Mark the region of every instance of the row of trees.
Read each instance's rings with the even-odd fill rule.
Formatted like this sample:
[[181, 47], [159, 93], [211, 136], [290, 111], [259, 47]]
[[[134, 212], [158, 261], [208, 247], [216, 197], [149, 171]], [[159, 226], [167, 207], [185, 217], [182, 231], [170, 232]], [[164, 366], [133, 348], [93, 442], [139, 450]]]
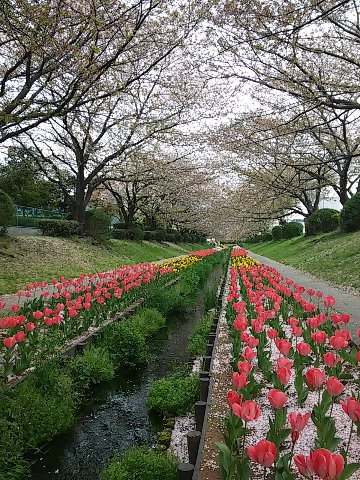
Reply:
[[[206, 82], [193, 59], [194, 40], [206, 12], [206, 7], [193, 0], [170, 1], [148, 0], [73, 2], [69, 0], [46, 0], [42, 2], [30, 2], [22, 0], [5, 0], [0, 7], [0, 144], [8, 149], [5, 164], [0, 170], [0, 186], [14, 196], [17, 203], [55, 207], [54, 194], [81, 225], [85, 223], [85, 211], [91, 203], [107, 202], [116, 203], [125, 223], [130, 226], [139, 214], [150, 224], [160, 223], [194, 228], [206, 201], [201, 201], [202, 192], [210, 188], [211, 175], [203, 175], [203, 167], [193, 158], [197, 146], [189, 126], [208, 115], [211, 98]], [[24, 167], [28, 172], [25, 188], [15, 188], [16, 178]], [[43, 195], [41, 188], [48, 186], [48, 195]]]
[[219, 4], [214, 11], [213, 21], [216, 26], [212, 32], [218, 46], [217, 69], [235, 84], [240, 92], [247, 95], [249, 106], [246, 112], [239, 112], [233, 120], [214, 130], [210, 138], [217, 146], [222, 159], [238, 178], [239, 184], [228, 207], [237, 217], [238, 222], [247, 233], [261, 231], [274, 221], [295, 213], [306, 218], [319, 208], [320, 198], [327, 195], [336, 196], [343, 206], [360, 188], [360, 112], [359, 93], [360, 63], [359, 51], [360, 35], [360, 12], [357, 0], [297, 0], [290, 2], [271, 2], [260, 0], [249, 2], [236, 2], [229, 0]]

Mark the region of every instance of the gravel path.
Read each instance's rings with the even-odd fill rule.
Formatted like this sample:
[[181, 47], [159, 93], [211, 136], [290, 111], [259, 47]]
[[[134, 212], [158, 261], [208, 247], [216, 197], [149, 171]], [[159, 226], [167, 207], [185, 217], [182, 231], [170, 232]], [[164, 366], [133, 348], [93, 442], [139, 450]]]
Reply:
[[[338, 311], [351, 314], [351, 318], [347, 327], [352, 334], [354, 341], [359, 344], [360, 340], [357, 336], [357, 330], [360, 326], [360, 294], [345, 292], [342, 288], [335, 287], [328, 282], [321, 280], [310, 274], [302, 272], [296, 269], [255, 253], [249, 252], [250, 255], [263, 263], [276, 268], [280, 273], [286, 277], [290, 277], [296, 282], [308, 288], [312, 288], [316, 290], [320, 290], [324, 292], [324, 295], [331, 295], [335, 297], [336, 301], [335, 307]], [[359, 275], [360, 273], [360, 264], [359, 266]]]

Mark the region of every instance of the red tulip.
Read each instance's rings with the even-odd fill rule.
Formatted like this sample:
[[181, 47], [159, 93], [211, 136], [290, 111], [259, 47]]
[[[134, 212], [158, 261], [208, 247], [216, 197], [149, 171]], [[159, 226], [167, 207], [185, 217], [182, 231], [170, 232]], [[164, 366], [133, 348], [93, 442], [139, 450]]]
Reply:
[[288, 415], [288, 419], [292, 430], [295, 431], [299, 432], [303, 430], [312, 414], [308, 412], [304, 414], [293, 412], [292, 412]]
[[250, 382], [246, 380], [246, 373], [244, 372], [240, 374], [236, 372], [234, 372], [232, 376], [232, 381], [233, 387], [237, 389], [240, 388], [244, 388], [247, 384], [251, 383]]
[[289, 359], [285, 357], [279, 357], [276, 362], [277, 368], [277, 369], [286, 368], [291, 369], [292, 365], [292, 361]]
[[311, 352], [311, 348], [309, 344], [305, 342], [301, 342], [297, 345], [297, 349], [300, 354], [304, 356], [306, 356], [310, 354]]
[[33, 317], [37, 320], [40, 320], [44, 315], [44, 313], [40, 311], [35, 311], [32, 313]]
[[314, 470], [313, 472], [312, 463], [310, 459], [310, 456], [305, 457], [304, 455], [296, 454], [298, 455], [294, 455], [294, 462], [296, 465], [298, 469], [300, 474], [308, 478], [313, 478]]
[[319, 298], [321, 298], [323, 296], [323, 292], [319, 290], [318, 289], [315, 293], [315, 295]]
[[239, 373], [245, 372], [245, 373], [247, 376], [250, 372], [252, 368], [252, 365], [247, 361], [238, 361], [237, 364], [237, 366]]
[[231, 406], [233, 413], [240, 418], [241, 418], [242, 405], [241, 407], [241, 405], [237, 403], [233, 403]]
[[244, 318], [240, 318], [242, 319], [235, 319], [233, 323], [234, 328], [238, 331], [242, 331], [241, 332], [247, 329], [248, 325], [247, 320]]
[[276, 340], [275, 338], [275, 343], [278, 349], [282, 355], [288, 355], [292, 345], [291, 344], [287, 339], [277, 338]]
[[278, 335], [279, 334], [277, 330], [273, 328], [269, 328], [267, 331], [267, 334], [270, 339], [275, 339]]
[[354, 397], [350, 397], [346, 402], [342, 400], [340, 400], [340, 402], [344, 411], [350, 418], [353, 422], [360, 422], [360, 402], [356, 399]]
[[292, 334], [295, 336], [300, 337], [302, 335], [303, 331], [303, 329], [302, 328], [297, 326], [293, 326], [292, 329]]
[[15, 339], [17, 342], [21, 342], [25, 340], [26, 336], [26, 335], [24, 331], [21, 330], [19, 331], [14, 335]]
[[6, 302], [2, 301], [0, 301], [0, 310], [4, 308], [6, 306]]
[[333, 296], [329, 295], [324, 298], [324, 305], [327, 307], [332, 307], [336, 302], [335, 298]]
[[335, 330], [334, 334], [336, 337], [340, 337], [347, 341], [349, 341], [351, 338], [351, 333], [346, 329], [339, 329]]
[[14, 304], [11, 306], [11, 310], [15, 313], [21, 308], [18, 304]]
[[344, 386], [339, 380], [336, 376], [331, 376], [327, 381], [327, 390], [331, 395], [335, 396], [339, 396], [343, 391], [345, 387]]
[[291, 375], [291, 371], [290, 369], [286, 367], [283, 367], [278, 369], [277, 368], [276, 373], [278, 378], [281, 383], [285, 385], [289, 382]]
[[12, 348], [16, 344], [16, 340], [15, 336], [10, 336], [12, 337], [7, 337], [3, 339], [3, 344], [8, 348]]
[[314, 472], [322, 479], [329, 480], [333, 480], [339, 476], [342, 472], [344, 468], [344, 458], [339, 454], [335, 454], [324, 448], [320, 448], [314, 451], [310, 451], [310, 459]]
[[260, 416], [261, 412], [260, 408], [259, 407], [254, 401], [250, 400], [246, 400], [242, 405], [241, 410], [241, 418], [246, 422], [255, 420]]
[[313, 289], [307, 289], [307, 292], [309, 296], [313, 296], [315, 294], [315, 290]]
[[317, 330], [319, 331], [313, 332], [311, 333], [311, 337], [313, 341], [320, 344], [324, 343], [328, 337], [328, 335], [325, 331], [321, 330]]
[[288, 399], [287, 395], [282, 391], [278, 389], [271, 389], [268, 393], [268, 398], [271, 405], [275, 408], [283, 408], [286, 403]]
[[247, 346], [244, 351], [241, 355], [244, 358], [249, 361], [256, 357], [257, 353], [251, 349], [251, 348]]
[[25, 329], [29, 332], [32, 332], [35, 328], [35, 324], [33, 322], [29, 322], [25, 325]]
[[318, 388], [320, 386], [324, 383], [325, 379], [325, 373], [321, 370], [317, 368], [311, 368], [305, 373], [306, 380], [310, 387], [314, 389]]
[[329, 342], [331, 346], [337, 350], [338, 350], [347, 346], [348, 346], [348, 341], [346, 341], [342, 336], [338, 337], [334, 335], [335, 336], [330, 337]]
[[328, 352], [323, 355], [324, 364], [330, 367], [335, 367], [337, 363], [341, 361], [342, 360], [338, 357], [332, 352]]
[[288, 317], [287, 323], [292, 327], [297, 326], [299, 324], [299, 320], [298, 319], [294, 317], [290, 317], [289, 319]]
[[277, 453], [277, 449], [274, 443], [267, 440], [260, 440], [256, 446], [249, 446], [247, 449], [247, 453], [251, 460], [265, 467], [269, 467], [275, 462]]
[[230, 406], [231, 408], [234, 403], [241, 404], [241, 398], [237, 392], [233, 390], [232, 390], [228, 392], [227, 397], [227, 401], [229, 406]]
[[250, 335], [249, 336], [247, 340], [247, 343], [251, 349], [252, 348], [257, 347], [258, 343], [259, 345], [259, 340], [256, 338]]
[[240, 335], [240, 337], [241, 341], [246, 342], [247, 342], [248, 339], [250, 335], [247, 332], [243, 331]]

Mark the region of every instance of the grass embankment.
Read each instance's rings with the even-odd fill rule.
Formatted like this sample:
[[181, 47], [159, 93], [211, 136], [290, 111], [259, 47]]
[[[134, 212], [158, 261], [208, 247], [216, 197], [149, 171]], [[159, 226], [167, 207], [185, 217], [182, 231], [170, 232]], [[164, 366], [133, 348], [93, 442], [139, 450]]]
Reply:
[[339, 285], [350, 286], [360, 291], [360, 277], [359, 273], [360, 265], [360, 232], [346, 233], [332, 233], [308, 237], [299, 237], [287, 240], [274, 241], [251, 245], [246, 245], [246, 248], [259, 254], [310, 273], [318, 277]]
[[56, 276], [73, 277], [83, 273], [110, 270], [122, 264], [130, 264], [163, 259], [182, 255], [194, 250], [209, 247], [202, 244], [178, 244], [158, 243], [145, 241], [139, 242], [123, 240], [111, 240], [105, 245], [93, 245], [89, 240], [77, 238], [71, 239], [36, 236], [29, 236], [25, 237], [0, 237], [0, 294], [16, 292], [19, 288], [23, 288], [25, 284], [37, 281], [49, 281]]

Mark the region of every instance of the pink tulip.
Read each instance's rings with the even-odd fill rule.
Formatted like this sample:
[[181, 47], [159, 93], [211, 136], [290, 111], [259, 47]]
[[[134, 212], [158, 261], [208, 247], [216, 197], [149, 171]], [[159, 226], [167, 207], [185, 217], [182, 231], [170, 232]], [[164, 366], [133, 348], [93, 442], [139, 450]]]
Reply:
[[268, 398], [271, 405], [275, 408], [283, 408], [286, 403], [288, 399], [287, 395], [282, 391], [278, 389], [271, 389], [268, 393]]
[[6, 346], [4, 347], [10, 348], [14, 347], [16, 343], [16, 339], [15, 336], [10, 336], [12, 337], [7, 337], [3, 339], [3, 344]]
[[35, 324], [33, 322], [29, 322], [25, 325], [25, 329], [29, 332], [32, 332], [35, 328]]
[[291, 344], [287, 339], [280, 338], [276, 338], [278, 339], [275, 339], [275, 343], [278, 349], [282, 355], [288, 355], [292, 345]]
[[252, 368], [252, 365], [247, 361], [238, 361], [237, 364], [237, 366], [239, 373], [245, 372], [245, 373], [247, 376], [250, 372]]
[[336, 302], [335, 298], [333, 296], [329, 295], [324, 298], [324, 305], [327, 307], [332, 307]]
[[306, 380], [310, 387], [314, 389], [318, 388], [320, 386], [324, 383], [325, 379], [325, 373], [321, 370], [317, 368], [311, 368], [305, 373]]
[[319, 331], [313, 332], [311, 333], [311, 337], [314, 342], [321, 344], [325, 342], [328, 337], [328, 335], [325, 331], [321, 330], [317, 330]]
[[278, 335], [279, 334], [277, 330], [272, 328], [270, 328], [267, 330], [267, 334], [270, 339], [275, 339]]
[[227, 397], [227, 401], [229, 406], [230, 406], [231, 408], [234, 403], [241, 404], [241, 398], [237, 392], [233, 390], [232, 390], [228, 392]]
[[277, 369], [286, 368], [291, 369], [292, 365], [292, 361], [289, 359], [285, 357], [279, 357], [276, 362], [277, 368]]
[[308, 356], [311, 352], [311, 348], [309, 344], [305, 342], [300, 342], [296, 347], [299, 353], [304, 356]]
[[289, 382], [291, 375], [291, 371], [290, 369], [286, 367], [282, 367], [282, 368], [276, 370], [276, 374], [280, 382], [285, 385]]
[[310, 456], [305, 457], [304, 455], [296, 454], [298, 455], [294, 455], [294, 462], [298, 469], [300, 474], [308, 478], [313, 478], [314, 472], [312, 467], [312, 463], [310, 459]]
[[247, 346], [242, 354], [242, 357], [249, 361], [250, 361], [256, 357], [257, 353], [251, 349], [251, 348]]
[[232, 376], [232, 381], [233, 387], [237, 389], [240, 388], [244, 388], [247, 384], [251, 383], [250, 382], [246, 380], [246, 373], [244, 372], [240, 374], [236, 372], [234, 372]]
[[327, 381], [327, 391], [333, 396], [339, 396], [343, 391], [345, 387], [344, 386], [339, 380], [336, 376], [331, 376]]
[[275, 462], [277, 453], [277, 449], [275, 444], [267, 440], [260, 440], [256, 446], [249, 446], [247, 449], [247, 453], [251, 460], [265, 467], [269, 467]]
[[320, 448], [314, 451], [310, 451], [310, 459], [314, 472], [322, 479], [329, 480], [333, 480], [340, 476], [344, 468], [344, 458], [339, 454], [335, 454], [324, 448]]
[[347, 346], [348, 346], [348, 341], [346, 341], [342, 336], [338, 337], [334, 335], [335, 336], [330, 337], [329, 342], [331, 346], [337, 350], [341, 349]]
[[342, 360], [338, 357], [332, 352], [328, 352], [323, 355], [324, 364], [330, 367], [335, 367], [337, 363], [341, 361]]
[[257, 420], [261, 413], [261, 411], [259, 407], [254, 401], [250, 400], [246, 400], [242, 405], [241, 410], [241, 417], [245, 422]]
[[346, 402], [342, 400], [340, 400], [341, 405], [344, 411], [350, 418], [353, 422], [360, 422], [360, 402], [356, 399], [354, 397], [350, 397]]
[[303, 430], [312, 414], [308, 412], [304, 414], [293, 412], [292, 412], [288, 415], [288, 419], [292, 430], [299, 432]]

